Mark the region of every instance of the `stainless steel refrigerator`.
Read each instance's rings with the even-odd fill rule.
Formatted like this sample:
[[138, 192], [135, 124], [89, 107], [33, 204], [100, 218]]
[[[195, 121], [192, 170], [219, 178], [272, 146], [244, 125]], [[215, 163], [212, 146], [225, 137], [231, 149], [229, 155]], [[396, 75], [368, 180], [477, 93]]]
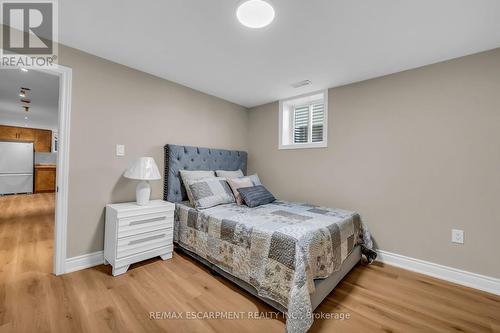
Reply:
[[6, 194], [29, 193], [33, 193], [33, 172], [34, 166], [33, 162], [34, 154], [33, 143], [9, 142], [0, 142], [0, 195]]

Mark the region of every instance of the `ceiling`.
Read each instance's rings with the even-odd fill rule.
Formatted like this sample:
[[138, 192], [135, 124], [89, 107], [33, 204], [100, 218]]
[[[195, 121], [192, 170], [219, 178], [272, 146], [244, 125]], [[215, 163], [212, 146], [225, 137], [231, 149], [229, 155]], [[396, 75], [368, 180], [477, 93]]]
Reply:
[[[240, 25], [235, 16], [238, 0], [170, 0], [166, 1], [88, 0], [84, 1], [60, 1], [60, 39], [62, 43], [151, 74], [170, 80], [247, 107], [251, 107], [311, 91], [348, 84], [490, 49], [500, 47], [500, 1], [496, 0], [349, 0], [272, 0], [276, 13], [275, 21], [266, 28], [254, 30]], [[313, 83], [306, 87], [294, 89], [290, 84], [307, 79]]]
[[[33, 70], [27, 72], [23, 72], [18, 69], [0, 69], [0, 115], [1, 123], [19, 126], [53, 129], [57, 127], [58, 120], [59, 80], [58, 76], [53, 75]], [[27, 96], [31, 99], [30, 112], [25, 112], [20, 101], [20, 87], [23, 87], [31, 89]]]

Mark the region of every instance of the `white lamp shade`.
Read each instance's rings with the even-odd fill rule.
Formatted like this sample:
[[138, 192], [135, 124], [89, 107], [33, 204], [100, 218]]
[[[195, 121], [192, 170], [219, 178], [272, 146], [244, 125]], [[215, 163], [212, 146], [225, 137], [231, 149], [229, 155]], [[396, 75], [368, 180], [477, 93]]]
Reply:
[[142, 180], [157, 180], [161, 179], [161, 176], [157, 166], [153, 158], [151, 157], [141, 157], [134, 161], [128, 168], [124, 174], [124, 177], [131, 179]]

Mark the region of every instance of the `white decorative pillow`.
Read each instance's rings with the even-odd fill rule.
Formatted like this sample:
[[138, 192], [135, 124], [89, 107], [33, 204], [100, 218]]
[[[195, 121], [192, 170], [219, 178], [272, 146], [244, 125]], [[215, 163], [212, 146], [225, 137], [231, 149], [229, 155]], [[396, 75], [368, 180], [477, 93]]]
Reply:
[[198, 170], [194, 171], [188, 170], [179, 170], [180, 174], [183, 184], [185, 188], [190, 202], [194, 205], [194, 204], [191, 192], [189, 187], [188, 182], [201, 179], [208, 178], [215, 178], [215, 174], [214, 171], [202, 171]]
[[217, 177], [220, 177], [228, 179], [237, 178], [243, 177], [244, 175], [242, 171], [240, 170], [234, 171], [216, 170], [216, 173]]
[[211, 207], [223, 204], [234, 203], [235, 199], [231, 190], [225, 179], [226, 178], [215, 177], [217, 178], [206, 178], [199, 180], [188, 181], [188, 186], [192, 195], [193, 201], [193, 205], [198, 209], [210, 208]]
[[251, 181], [254, 187], [255, 186], [262, 185], [262, 184], [257, 174], [253, 174], [253, 175], [241, 177], [238, 179], [247, 179]]

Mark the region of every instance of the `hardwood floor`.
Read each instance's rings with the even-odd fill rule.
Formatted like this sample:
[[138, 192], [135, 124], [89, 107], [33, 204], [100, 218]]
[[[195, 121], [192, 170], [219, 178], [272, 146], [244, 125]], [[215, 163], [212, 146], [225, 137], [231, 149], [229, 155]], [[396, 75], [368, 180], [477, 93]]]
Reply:
[[[272, 309], [224, 279], [213, 275], [204, 267], [185, 256], [175, 253], [173, 259], [165, 262], [156, 259], [133, 265], [127, 274], [112, 278], [109, 266], [100, 266], [58, 277], [52, 275], [53, 225], [54, 194], [49, 194], [18, 197], [0, 197], [0, 332], [227, 332], [284, 332], [283, 318], [232, 320], [225, 319], [195, 320], [186, 319], [186, 314], [200, 311], [265, 312], [272, 316]], [[369, 266], [358, 265], [322, 304], [315, 313], [350, 313], [350, 320], [316, 320], [311, 332], [500, 332], [500, 297], [377, 263]], [[184, 319], [150, 319], [150, 312], [169, 312], [183, 312]]]

